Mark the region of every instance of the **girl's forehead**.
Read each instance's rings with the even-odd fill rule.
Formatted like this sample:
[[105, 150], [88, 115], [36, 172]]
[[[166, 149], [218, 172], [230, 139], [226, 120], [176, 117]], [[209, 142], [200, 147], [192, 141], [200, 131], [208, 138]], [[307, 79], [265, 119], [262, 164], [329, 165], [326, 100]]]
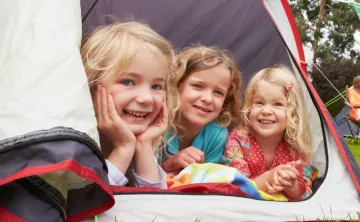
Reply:
[[251, 93], [255, 96], [264, 96], [268, 97], [275, 96], [286, 96], [285, 91], [285, 87], [279, 83], [269, 81], [261, 79], [261, 80], [258, 81], [253, 88], [253, 93]]

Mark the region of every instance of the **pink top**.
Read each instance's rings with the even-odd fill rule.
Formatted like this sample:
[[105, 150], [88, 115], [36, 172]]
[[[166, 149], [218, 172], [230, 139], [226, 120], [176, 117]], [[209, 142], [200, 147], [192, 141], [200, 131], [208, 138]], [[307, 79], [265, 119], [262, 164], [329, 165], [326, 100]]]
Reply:
[[[223, 163], [239, 170], [246, 176], [251, 179], [256, 178], [265, 172], [274, 168], [281, 164], [285, 164], [289, 162], [294, 161], [301, 158], [293, 157], [287, 148], [288, 144], [284, 141], [279, 144], [276, 150], [273, 163], [269, 169], [265, 169], [265, 158], [263, 153], [259, 145], [253, 136], [246, 134], [242, 133], [238, 130], [233, 130], [229, 135], [225, 147], [224, 152], [224, 156], [226, 160]], [[301, 199], [308, 197], [311, 193], [311, 185], [312, 181], [311, 176], [311, 170], [302, 169], [298, 169], [300, 174], [298, 178], [299, 184], [304, 186], [306, 191]]]

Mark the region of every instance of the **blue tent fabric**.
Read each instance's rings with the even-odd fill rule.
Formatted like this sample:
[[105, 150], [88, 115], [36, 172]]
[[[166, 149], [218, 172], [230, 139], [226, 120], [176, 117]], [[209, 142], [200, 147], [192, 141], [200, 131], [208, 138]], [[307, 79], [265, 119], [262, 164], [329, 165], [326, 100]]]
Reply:
[[344, 106], [342, 110], [335, 116], [334, 120], [336, 124], [337, 130], [340, 134], [346, 137], [352, 137], [356, 135], [359, 131], [359, 127], [352, 122], [351, 120], [347, 119], [344, 118], [344, 117], [349, 115], [349, 108], [346, 106]]

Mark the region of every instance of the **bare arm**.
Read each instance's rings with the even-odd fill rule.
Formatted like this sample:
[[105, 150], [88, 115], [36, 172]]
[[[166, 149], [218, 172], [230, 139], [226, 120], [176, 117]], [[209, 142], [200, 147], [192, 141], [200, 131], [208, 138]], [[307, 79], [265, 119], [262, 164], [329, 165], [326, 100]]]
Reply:
[[130, 147], [132, 145], [126, 145], [129, 146], [129, 147], [115, 148], [110, 154], [108, 158], [108, 162], [109, 161], [119, 170], [120, 170], [124, 176], [129, 166], [134, 154], [134, 147]]
[[135, 159], [135, 173], [140, 177], [150, 182], [157, 182], [161, 180], [157, 164], [154, 160], [154, 154], [153, 152], [151, 143], [147, 143], [137, 142], [136, 146]]

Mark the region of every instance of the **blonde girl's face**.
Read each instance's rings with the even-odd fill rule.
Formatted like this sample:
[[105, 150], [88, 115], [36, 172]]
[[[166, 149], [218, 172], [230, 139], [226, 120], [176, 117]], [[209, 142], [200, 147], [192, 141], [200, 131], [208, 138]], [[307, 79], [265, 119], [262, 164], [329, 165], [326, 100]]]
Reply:
[[180, 99], [181, 101], [180, 110], [182, 118], [182, 123], [185, 128], [200, 129], [208, 123], [216, 119], [220, 113], [226, 97], [231, 81], [231, 75], [229, 70], [221, 66], [216, 66], [209, 69], [192, 73], [179, 85]]
[[144, 47], [139, 49], [126, 71], [117, 77], [102, 84], [113, 97], [116, 109], [119, 116], [125, 121], [132, 132], [136, 135], [143, 133], [147, 128], [155, 119], [158, 115], [161, 109], [162, 103], [164, 102], [165, 88], [165, 78], [168, 72], [168, 67], [162, 54], [159, 52]]
[[285, 132], [287, 124], [287, 118], [286, 114], [287, 106], [287, 99], [285, 93], [285, 87], [275, 83], [269, 82], [264, 80], [260, 80], [257, 84], [249, 116], [250, 125], [253, 131], [254, 135], [257, 140], [272, 138], [282, 138]]

